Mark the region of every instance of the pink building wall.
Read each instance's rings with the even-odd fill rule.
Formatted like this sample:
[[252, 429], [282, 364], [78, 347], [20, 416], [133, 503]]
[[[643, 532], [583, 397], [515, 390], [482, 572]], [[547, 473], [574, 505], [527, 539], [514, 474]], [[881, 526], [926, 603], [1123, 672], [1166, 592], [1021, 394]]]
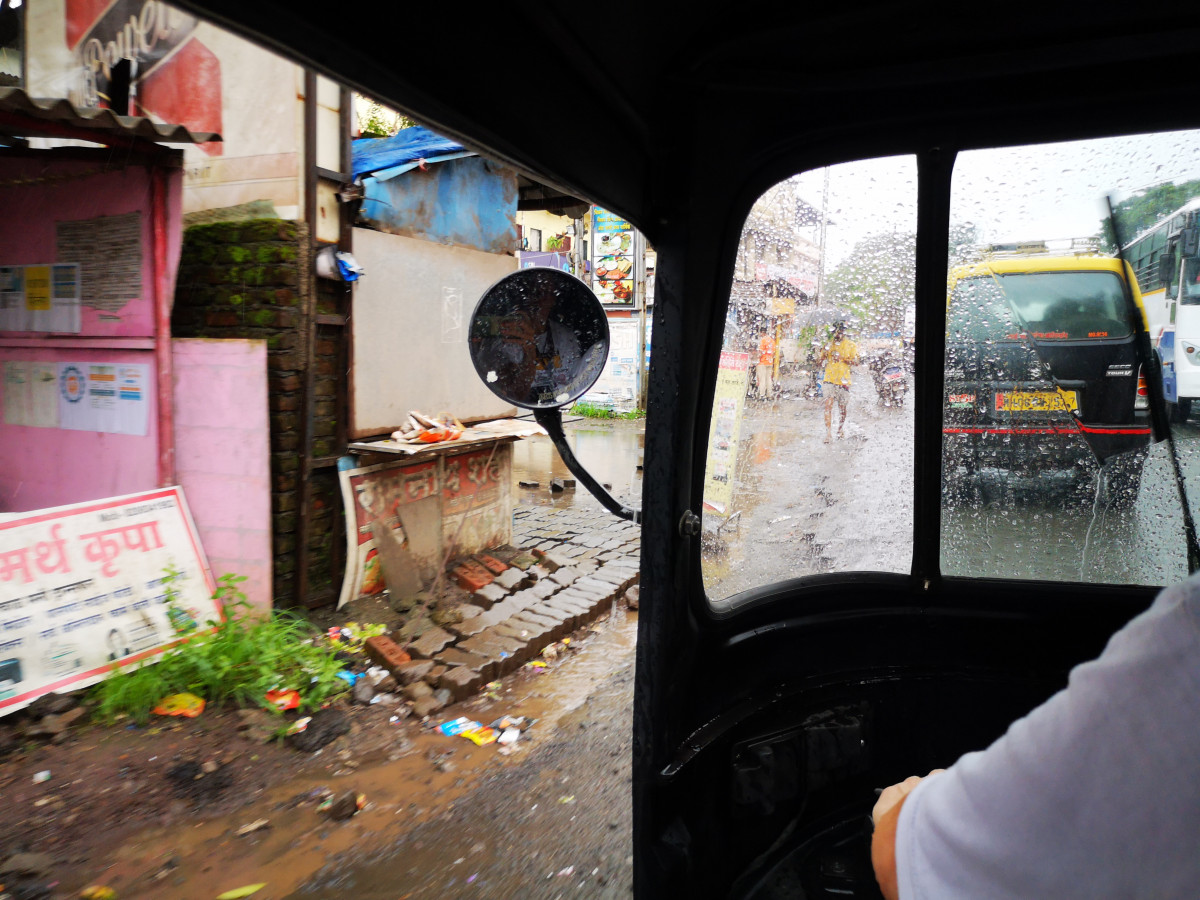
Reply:
[[[0, 187], [0, 266], [36, 264], [59, 261], [56, 256], [56, 224], [60, 221], [75, 221], [140, 212], [142, 235], [142, 295], [115, 313], [103, 313], [85, 304], [82, 309], [82, 329], [79, 337], [117, 336], [126, 337], [152, 337], [154, 333], [153, 217], [151, 213], [150, 180], [146, 166], [134, 165], [112, 171], [104, 171], [123, 150], [115, 149], [78, 159], [56, 159], [57, 151], [42, 151], [41, 157], [5, 158], [0, 162], [0, 185], [16, 179], [43, 179], [41, 184], [8, 184]], [[172, 294], [182, 241], [182, 170], [174, 170], [168, 180], [167, 203], [167, 256]], [[0, 337], [21, 335], [31, 337], [28, 333], [0, 332]]]
[[266, 612], [272, 608], [272, 536], [266, 343], [255, 340], [177, 339], [173, 341], [176, 457], [178, 480], [183, 487], [214, 577], [227, 573], [248, 576], [241, 586], [256, 609]]
[[[0, 266], [75, 261], [57, 258], [56, 223], [141, 212], [141, 292], [118, 311], [102, 312], [82, 302], [80, 334], [52, 334], [0, 331], [0, 362], [138, 363], [148, 366], [145, 386], [148, 420], [145, 436], [3, 424], [3, 393], [0, 397], [0, 512], [23, 511], [91, 500], [159, 487], [159, 451], [155, 316], [155, 250], [150, 168], [132, 163], [116, 170], [123, 150], [84, 151], [75, 148], [4, 155], [0, 168]], [[182, 174], [178, 167], [167, 172], [165, 195], [166, 284], [168, 304], [173, 293], [182, 237], [181, 216]]]

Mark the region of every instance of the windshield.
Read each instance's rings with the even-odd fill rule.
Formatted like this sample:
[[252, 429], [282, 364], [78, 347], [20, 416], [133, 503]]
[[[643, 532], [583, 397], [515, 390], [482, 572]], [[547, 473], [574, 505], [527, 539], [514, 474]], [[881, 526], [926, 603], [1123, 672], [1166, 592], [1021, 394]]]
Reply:
[[1010, 303], [1035, 339], [1054, 340], [1073, 340], [1126, 337], [1131, 333], [1123, 307], [1124, 302], [1122, 281], [1113, 272], [1044, 272], [1034, 273], [1004, 274], [997, 276]]
[[1184, 289], [1180, 298], [1180, 302], [1185, 305], [1200, 305], [1200, 258], [1194, 257], [1184, 260]]
[[1079, 340], [1129, 337], [1130, 331], [1123, 310], [1122, 283], [1114, 272], [1044, 272], [978, 276], [959, 281], [952, 290], [949, 314], [949, 341], [1021, 340], [1023, 334], [1021, 322], [1036, 340]]

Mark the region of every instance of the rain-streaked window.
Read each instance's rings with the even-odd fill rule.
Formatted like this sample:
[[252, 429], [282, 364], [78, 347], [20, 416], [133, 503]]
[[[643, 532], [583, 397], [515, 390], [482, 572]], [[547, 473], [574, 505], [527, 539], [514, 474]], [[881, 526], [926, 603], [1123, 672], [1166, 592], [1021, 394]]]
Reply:
[[710, 600], [718, 603], [744, 591], [794, 577], [832, 572], [867, 571], [908, 572], [912, 563], [913, 371], [916, 166], [912, 157], [861, 161], [802, 173], [767, 190], [749, 214], [739, 242], [712, 412], [705, 480], [702, 549], [703, 578]]
[[[1130, 324], [1144, 314], [1153, 351], [1162, 359], [1174, 440], [1186, 483], [1199, 475], [1194, 451], [1200, 432], [1190, 418], [1192, 397], [1200, 396], [1200, 359], [1186, 348], [1200, 346], [1200, 306], [1188, 313], [1189, 291], [1177, 289], [1200, 270], [1196, 208], [1200, 208], [1200, 134], [1175, 133], [960, 153], [953, 176], [945, 363], [941, 560], [943, 574], [1114, 583], [1162, 584], [1186, 575], [1182, 511], [1168, 445], [1152, 443], [1148, 388]], [[1118, 240], [1137, 275], [1130, 286], [1116, 257]], [[1108, 195], [1116, 206], [1116, 237], [1103, 202]]]

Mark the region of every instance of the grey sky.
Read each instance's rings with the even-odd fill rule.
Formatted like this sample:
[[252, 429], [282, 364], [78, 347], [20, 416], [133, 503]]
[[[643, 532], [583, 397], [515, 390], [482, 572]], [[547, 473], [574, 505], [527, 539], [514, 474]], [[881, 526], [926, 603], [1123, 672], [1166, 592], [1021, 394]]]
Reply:
[[[1001, 241], [1082, 237], [1095, 234], [1102, 214], [1103, 197], [1110, 192], [1119, 200], [1137, 190], [1164, 182], [1200, 178], [1200, 132], [1191, 131], [977, 151], [959, 154], [954, 170], [951, 222], [976, 224], [982, 241]], [[917, 185], [915, 159], [908, 156], [843, 164], [830, 168], [829, 195], [830, 226], [826, 238], [826, 267], [837, 264], [862, 238], [887, 231], [915, 231]], [[819, 209], [822, 203], [825, 170], [816, 170], [796, 176], [801, 198]], [[816, 242], [816, 228], [805, 233]]]

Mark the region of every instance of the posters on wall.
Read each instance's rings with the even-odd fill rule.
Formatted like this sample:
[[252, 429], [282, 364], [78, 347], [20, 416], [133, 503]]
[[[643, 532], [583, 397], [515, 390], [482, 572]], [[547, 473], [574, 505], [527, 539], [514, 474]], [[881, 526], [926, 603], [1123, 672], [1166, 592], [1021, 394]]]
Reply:
[[632, 305], [634, 298], [633, 270], [634, 266], [633, 229], [631, 224], [608, 211], [595, 207], [593, 211], [590, 251], [594, 276], [592, 288], [604, 305]]
[[610, 341], [609, 356], [599, 378], [582, 399], [588, 402], [625, 411], [637, 406], [639, 370], [637, 364], [638, 334], [638, 323], [636, 319], [609, 319]]
[[442, 492], [443, 543], [452, 556], [464, 555], [504, 544], [511, 539], [512, 500], [511, 495], [511, 444], [495, 445], [494, 455], [489, 448], [443, 459]]
[[743, 412], [748, 383], [750, 354], [722, 351], [719, 365], [709, 439], [705, 479], [704, 508], [721, 516], [728, 516], [732, 511], [732, 501]]
[[81, 301], [80, 269], [78, 263], [57, 263], [53, 264], [8, 266], [0, 267], [0, 331], [17, 331], [59, 333], [79, 333], [81, 329], [80, 305]]
[[376, 465], [339, 471], [346, 517], [347, 565], [338, 607], [352, 600], [381, 592], [386, 586], [375, 530], [382, 526], [408, 554], [424, 577], [436, 573], [447, 556], [467, 555], [510, 542], [512, 534], [511, 443], [496, 444], [494, 455], [490, 448], [419, 462], [404, 459]]
[[56, 222], [57, 258], [77, 261], [79, 269], [79, 290], [83, 305], [108, 313], [118, 312], [128, 303], [142, 296], [142, 266], [143, 260], [141, 212], [73, 221]]
[[174, 487], [16, 515], [0, 520], [0, 716], [22, 708], [44, 693], [77, 689], [99, 681], [117, 665], [129, 664], [161, 653], [168, 645], [221, 617], [212, 595], [214, 587], [181, 487]]
[[3, 396], [5, 424], [144, 436], [148, 434], [148, 390], [150, 367], [144, 364], [80, 362], [6, 361], [4, 365]]

